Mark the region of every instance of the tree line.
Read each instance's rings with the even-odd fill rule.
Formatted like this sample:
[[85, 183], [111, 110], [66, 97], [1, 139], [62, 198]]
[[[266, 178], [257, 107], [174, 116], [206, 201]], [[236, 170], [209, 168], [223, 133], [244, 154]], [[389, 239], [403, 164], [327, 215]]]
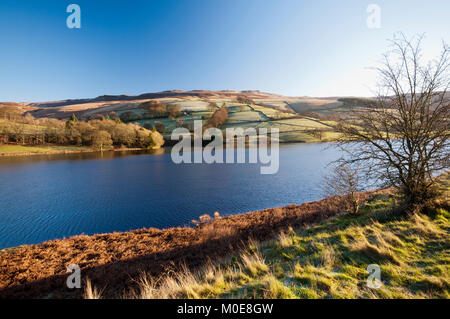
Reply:
[[95, 119], [87, 121], [81, 121], [73, 114], [69, 120], [60, 120], [52, 118], [44, 118], [36, 119], [28, 113], [24, 115], [19, 115], [9, 107], [0, 106], [0, 118], [3, 119], [0, 123], [0, 144], [12, 143], [26, 145], [36, 145], [49, 144], [66, 145], [89, 146], [99, 149], [106, 149], [114, 147], [141, 148], [158, 147], [164, 144], [163, 137], [155, 130], [148, 130], [136, 124], [128, 124], [124, 123], [119, 119], [112, 120], [107, 116], [100, 119]]

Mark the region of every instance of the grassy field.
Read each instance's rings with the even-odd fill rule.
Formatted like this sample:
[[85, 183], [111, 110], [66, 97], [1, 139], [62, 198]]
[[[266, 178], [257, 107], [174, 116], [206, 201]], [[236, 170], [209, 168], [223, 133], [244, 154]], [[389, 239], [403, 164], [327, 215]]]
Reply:
[[[266, 102], [262, 101], [257, 105], [252, 105], [240, 104], [233, 101], [216, 101], [219, 107], [223, 105], [228, 108], [229, 113], [227, 122], [220, 128], [222, 129], [242, 127], [243, 129], [250, 128], [267, 128], [270, 132], [270, 128], [277, 128], [280, 132], [280, 142], [310, 142], [333, 141], [339, 138], [339, 134], [332, 131], [331, 125], [336, 123], [329, 121], [322, 121], [314, 118], [306, 117], [302, 117], [297, 114], [285, 112], [282, 110], [292, 110], [289, 103], [280, 101], [278, 104], [273, 101]], [[192, 121], [204, 119], [211, 115], [214, 110], [208, 109], [208, 103], [201, 100], [188, 100], [182, 101], [179, 100], [166, 102], [180, 105], [182, 110], [190, 113], [179, 116], [183, 119], [185, 125], [189, 125]], [[164, 137], [170, 140], [171, 131], [177, 127], [176, 123], [176, 119], [162, 118], [158, 119], [146, 119], [133, 121], [142, 126], [149, 122], [152, 126], [157, 121], [162, 122], [165, 127]], [[142, 114], [143, 109], [131, 109], [137, 114]], [[323, 100], [316, 103], [327, 103], [330, 101]], [[311, 131], [321, 131], [319, 136]]]
[[[247, 121], [243, 120], [239, 121], [229, 121], [221, 128], [223, 129], [235, 127], [250, 128], [267, 128], [269, 133], [271, 128], [275, 128], [279, 129], [280, 142], [316, 142], [331, 141], [335, 140], [339, 137], [338, 133], [332, 131], [330, 126], [331, 122], [327, 123], [322, 122], [312, 118], [304, 117], [302, 118], [295, 118], [279, 120], [261, 121], [253, 122], [255, 121]], [[322, 132], [321, 136], [315, 135], [313, 131], [320, 131]]]
[[78, 146], [60, 146], [56, 145], [34, 146], [10, 145], [0, 145], [0, 154], [17, 154], [24, 153], [22, 154], [35, 153], [64, 152], [68, 152], [87, 151], [92, 149], [90, 147]]
[[236, 123], [255, 122], [261, 122], [266, 120], [266, 119], [263, 115], [258, 112], [250, 111], [246, 111], [242, 112], [233, 112], [229, 113], [229, 115], [227, 123], [232, 124]]
[[272, 108], [263, 106], [255, 105], [251, 107], [256, 111], [262, 112], [267, 118], [272, 119], [278, 119], [294, 117], [296, 115], [292, 113], [283, 112], [279, 110]]
[[344, 104], [334, 99], [326, 99], [310, 98], [306, 98], [308, 99], [303, 99], [299, 101], [286, 101], [286, 104], [298, 113], [307, 112], [316, 112], [320, 113], [324, 112], [338, 108]]
[[[173, 275], [155, 280], [145, 276], [141, 278], [140, 289], [130, 295], [136, 298], [450, 298], [450, 242], [448, 236], [450, 229], [450, 213], [442, 208], [432, 217], [417, 215], [410, 217], [402, 217], [393, 213], [392, 209], [394, 201], [392, 196], [379, 194], [370, 199], [362, 209], [361, 215], [357, 217], [346, 215], [330, 219], [317, 225], [295, 231], [291, 229], [281, 233], [276, 239], [261, 243], [251, 243], [245, 251], [220, 264], [210, 265], [195, 273], [185, 269]], [[381, 286], [377, 289], [368, 287], [366, 282], [369, 275], [367, 269], [368, 264], [378, 264], [381, 270]]]

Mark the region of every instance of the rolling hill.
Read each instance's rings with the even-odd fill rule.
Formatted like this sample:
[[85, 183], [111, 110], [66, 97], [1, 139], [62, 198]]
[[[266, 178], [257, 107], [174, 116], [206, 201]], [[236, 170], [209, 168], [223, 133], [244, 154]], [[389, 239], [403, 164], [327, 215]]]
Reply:
[[[189, 91], [171, 90], [167, 91], [137, 95], [104, 95], [93, 98], [25, 103], [0, 103], [0, 106], [19, 107], [22, 114], [30, 114], [36, 118], [47, 118], [68, 119], [74, 113], [79, 120], [86, 120], [100, 118], [108, 116], [112, 118], [119, 117], [126, 123], [135, 123], [148, 128], [156, 127], [162, 133], [166, 140], [170, 139], [171, 132], [175, 127], [183, 126], [191, 130], [194, 119], [206, 121], [218, 107], [226, 107], [228, 111], [228, 121], [220, 128], [224, 129], [234, 127], [251, 128], [278, 128], [280, 132], [280, 142], [314, 142], [334, 140], [336, 136], [331, 127], [340, 116], [344, 116], [350, 107], [368, 100], [359, 98], [337, 98], [289, 97], [255, 90], [239, 91], [226, 90], [220, 91], [198, 90]], [[169, 106], [176, 106], [179, 110], [176, 116], [160, 115], [151, 115], [142, 105], [149, 102], [160, 103]], [[349, 100], [353, 102], [349, 106]]]

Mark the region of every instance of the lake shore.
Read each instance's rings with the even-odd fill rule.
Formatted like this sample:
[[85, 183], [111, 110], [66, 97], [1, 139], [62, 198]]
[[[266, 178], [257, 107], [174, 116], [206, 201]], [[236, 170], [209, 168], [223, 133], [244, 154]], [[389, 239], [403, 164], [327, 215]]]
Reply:
[[[69, 154], [102, 152], [102, 150], [94, 149], [89, 147], [77, 146], [41, 145], [36, 146], [26, 145], [15, 145], [10, 144], [6, 145], [0, 145], [0, 158], [5, 157], [31, 156], [40, 155]], [[178, 143], [178, 141], [166, 140], [163, 146], [156, 148], [123, 148], [105, 149], [103, 152], [107, 152], [111, 151], [115, 152], [136, 151], [155, 150], [163, 148], [172, 147]], [[338, 142], [338, 140], [329, 139], [331, 140], [311, 141], [280, 141], [280, 145], [299, 144], [328, 143]], [[207, 145], [211, 141], [204, 141], [203, 146]], [[224, 142], [223, 148], [227, 149], [227, 144]], [[246, 149], [249, 145], [247, 140], [245, 144]], [[20, 149], [20, 151], [13, 151], [14, 147], [16, 149]]]
[[[47, 145], [40, 147], [27, 146], [15, 145], [0, 145], [0, 157], [6, 157], [29, 156], [42, 155], [65, 154], [90, 153], [101, 152], [101, 150], [85, 147], [71, 146], [67, 146]], [[107, 152], [111, 151], [115, 152], [134, 151], [139, 151], [150, 150], [146, 148], [115, 148], [113, 149], [103, 150], [103, 152]], [[18, 148], [21, 150], [18, 152], [10, 151]]]
[[[259, 241], [269, 239], [289, 227], [298, 228], [317, 223], [341, 213], [343, 211], [332, 197], [323, 200], [301, 204], [269, 209], [224, 217], [217, 217], [196, 227], [178, 227], [161, 230], [154, 228], [89, 236], [83, 235], [57, 240], [48, 241], [37, 245], [29, 245], [0, 250], [0, 298], [80, 298], [83, 293], [82, 289], [69, 290], [65, 285], [67, 265], [76, 264], [80, 266], [84, 278], [89, 278], [98, 286], [108, 286], [106, 293], [121, 290], [134, 284], [130, 278], [137, 278], [143, 271], [156, 277], [183, 264], [191, 268], [201, 267], [207, 261], [226, 257], [242, 248], [251, 239]], [[373, 192], [361, 193], [362, 199], [367, 199]]]

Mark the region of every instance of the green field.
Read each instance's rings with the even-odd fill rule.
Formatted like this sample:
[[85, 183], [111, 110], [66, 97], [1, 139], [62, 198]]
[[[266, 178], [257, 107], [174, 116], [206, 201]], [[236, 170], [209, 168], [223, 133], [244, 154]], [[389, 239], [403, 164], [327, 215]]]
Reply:
[[[241, 104], [231, 101], [216, 101], [219, 107], [223, 105], [228, 108], [229, 113], [227, 122], [220, 128], [224, 131], [228, 128], [233, 128], [242, 127], [243, 129], [250, 128], [266, 128], [270, 131], [271, 128], [279, 128], [280, 136], [279, 142], [309, 142], [332, 141], [339, 138], [339, 134], [333, 132], [331, 125], [336, 124], [331, 121], [323, 121], [313, 118], [300, 116], [297, 114], [280, 111], [284, 107], [290, 110], [289, 103], [281, 102], [277, 105], [272, 101], [273, 107], [258, 105], [249, 105]], [[179, 118], [183, 119], [184, 126], [187, 126], [195, 120], [204, 120], [213, 114], [214, 109], [208, 109], [208, 103], [204, 101], [177, 101], [175, 102], [168, 102], [180, 105], [183, 113]], [[169, 140], [172, 130], [177, 127], [176, 119], [162, 118], [156, 119], [145, 119], [132, 121], [142, 126], [148, 123], [153, 127], [157, 121], [164, 123], [165, 128], [164, 137]], [[137, 114], [142, 114], [142, 109], [132, 109]]]
[[92, 149], [90, 147], [76, 146], [55, 146], [51, 145], [41, 146], [33, 146], [11, 145], [0, 145], [0, 154], [16, 154], [24, 153], [22, 154], [33, 153], [37, 153], [60, 152], [66, 152], [87, 151]]
[[172, 104], [177, 104], [181, 106], [181, 110], [184, 111], [192, 111], [196, 112], [200, 111], [204, 111], [208, 110], [208, 105], [209, 103], [205, 101], [183, 101], [181, 102], [175, 102]]
[[[304, 117], [306, 118], [296, 118], [279, 120], [263, 121], [259, 123], [244, 121], [235, 122], [229, 121], [222, 127], [223, 129], [236, 127], [249, 128], [266, 128], [270, 134], [270, 128], [276, 128], [279, 130], [280, 142], [315, 142], [336, 140], [339, 136], [336, 132], [331, 131], [331, 127], [315, 119]], [[317, 136], [313, 134], [314, 129], [323, 131], [321, 136]]]
[[290, 108], [298, 113], [307, 112], [313, 112], [320, 113], [329, 111], [334, 110], [342, 106], [343, 103], [335, 100], [317, 99], [308, 99], [305, 101], [291, 101], [287, 102]]
[[234, 124], [232, 123], [253, 122], [261, 122], [267, 120], [264, 116], [264, 115], [254, 111], [244, 111], [242, 112], [233, 112], [229, 113], [229, 115], [227, 123]]
[[268, 107], [256, 105], [252, 106], [252, 107], [255, 111], [262, 112], [267, 118], [272, 119], [278, 119], [294, 117], [295, 115], [296, 114], [284, 112]]

